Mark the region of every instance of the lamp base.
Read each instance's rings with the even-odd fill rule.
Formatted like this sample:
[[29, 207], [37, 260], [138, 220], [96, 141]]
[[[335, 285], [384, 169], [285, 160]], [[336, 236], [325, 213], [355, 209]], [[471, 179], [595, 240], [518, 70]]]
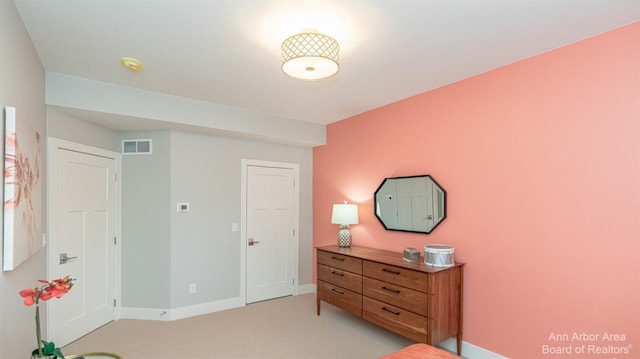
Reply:
[[351, 235], [349, 230], [347, 229], [342, 229], [339, 231], [338, 238], [338, 243], [339, 247], [341, 247], [346, 248], [351, 246]]

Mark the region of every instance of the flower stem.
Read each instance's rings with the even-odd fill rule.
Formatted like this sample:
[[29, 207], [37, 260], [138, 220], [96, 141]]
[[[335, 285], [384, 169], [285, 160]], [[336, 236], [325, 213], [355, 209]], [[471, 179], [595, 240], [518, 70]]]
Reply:
[[41, 358], [43, 357], [42, 343], [41, 338], [41, 329], [40, 325], [39, 306], [39, 301], [36, 301], [36, 312], [35, 316], [36, 326], [36, 331], [37, 343], [38, 353]]

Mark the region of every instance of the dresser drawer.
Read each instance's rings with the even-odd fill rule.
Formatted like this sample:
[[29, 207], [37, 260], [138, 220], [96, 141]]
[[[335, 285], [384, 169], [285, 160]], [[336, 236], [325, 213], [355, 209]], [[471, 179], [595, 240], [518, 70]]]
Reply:
[[344, 310], [360, 317], [362, 317], [362, 295], [332, 284], [319, 280], [317, 290], [317, 297], [318, 299], [334, 305]]
[[318, 250], [317, 255], [317, 260], [318, 264], [321, 264], [358, 274], [362, 274], [362, 261], [361, 259], [348, 256], [340, 254], [322, 251], [323, 250]]
[[369, 298], [363, 296], [363, 318], [375, 324], [418, 342], [424, 343], [428, 343], [427, 318], [391, 305]]
[[395, 284], [420, 291], [428, 294], [427, 274], [422, 272], [371, 261], [363, 261], [363, 275], [368, 277]]
[[363, 280], [363, 295], [385, 302], [423, 316], [427, 316], [428, 312], [428, 296], [426, 293], [403, 287], [393, 284], [365, 277]]
[[358, 293], [362, 293], [362, 276], [357, 274], [320, 264], [318, 267], [318, 280], [328, 282]]

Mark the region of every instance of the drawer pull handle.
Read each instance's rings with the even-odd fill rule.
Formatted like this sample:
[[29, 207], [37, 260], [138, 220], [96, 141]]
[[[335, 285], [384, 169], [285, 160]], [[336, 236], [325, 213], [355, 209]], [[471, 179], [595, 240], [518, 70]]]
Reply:
[[335, 271], [332, 271], [331, 273], [338, 276], [343, 277], [344, 275], [344, 273], [339, 273]]
[[337, 260], [342, 262], [343, 260], [344, 262], [344, 258], [343, 258], [332, 256], [331, 259]]
[[383, 286], [382, 289], [384, 290], [398, 294], [400, 293], [400, 290], [397, 290], [389, 288], [385, 286]]
[[335, 292], [342, 295], [345, 293], [334, 288], [330, 289], [334, 292]]
[[397, 312], [389, 309], [385, 307], [382, 307], [382, 311], [383, 310], [387, 312], [391, 313], [395, 315], [400, 315], [400, 312]]
[[396, 275], [402, 274], [400, 272], [391, 270], [386, 268], [381, 269], [385, 272]]

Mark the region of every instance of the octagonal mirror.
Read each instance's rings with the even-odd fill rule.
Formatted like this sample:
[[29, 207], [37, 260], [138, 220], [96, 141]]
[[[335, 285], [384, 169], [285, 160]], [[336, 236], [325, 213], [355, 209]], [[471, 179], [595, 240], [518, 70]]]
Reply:
[[374, 207], [375, 215], [386, 230], [391, 230], [424, 233], [431, 233], [446, 217], [446, 192], [430, 175], [419, 175], [417, 176], [397, 177], [385, 178], [374, 194]]

